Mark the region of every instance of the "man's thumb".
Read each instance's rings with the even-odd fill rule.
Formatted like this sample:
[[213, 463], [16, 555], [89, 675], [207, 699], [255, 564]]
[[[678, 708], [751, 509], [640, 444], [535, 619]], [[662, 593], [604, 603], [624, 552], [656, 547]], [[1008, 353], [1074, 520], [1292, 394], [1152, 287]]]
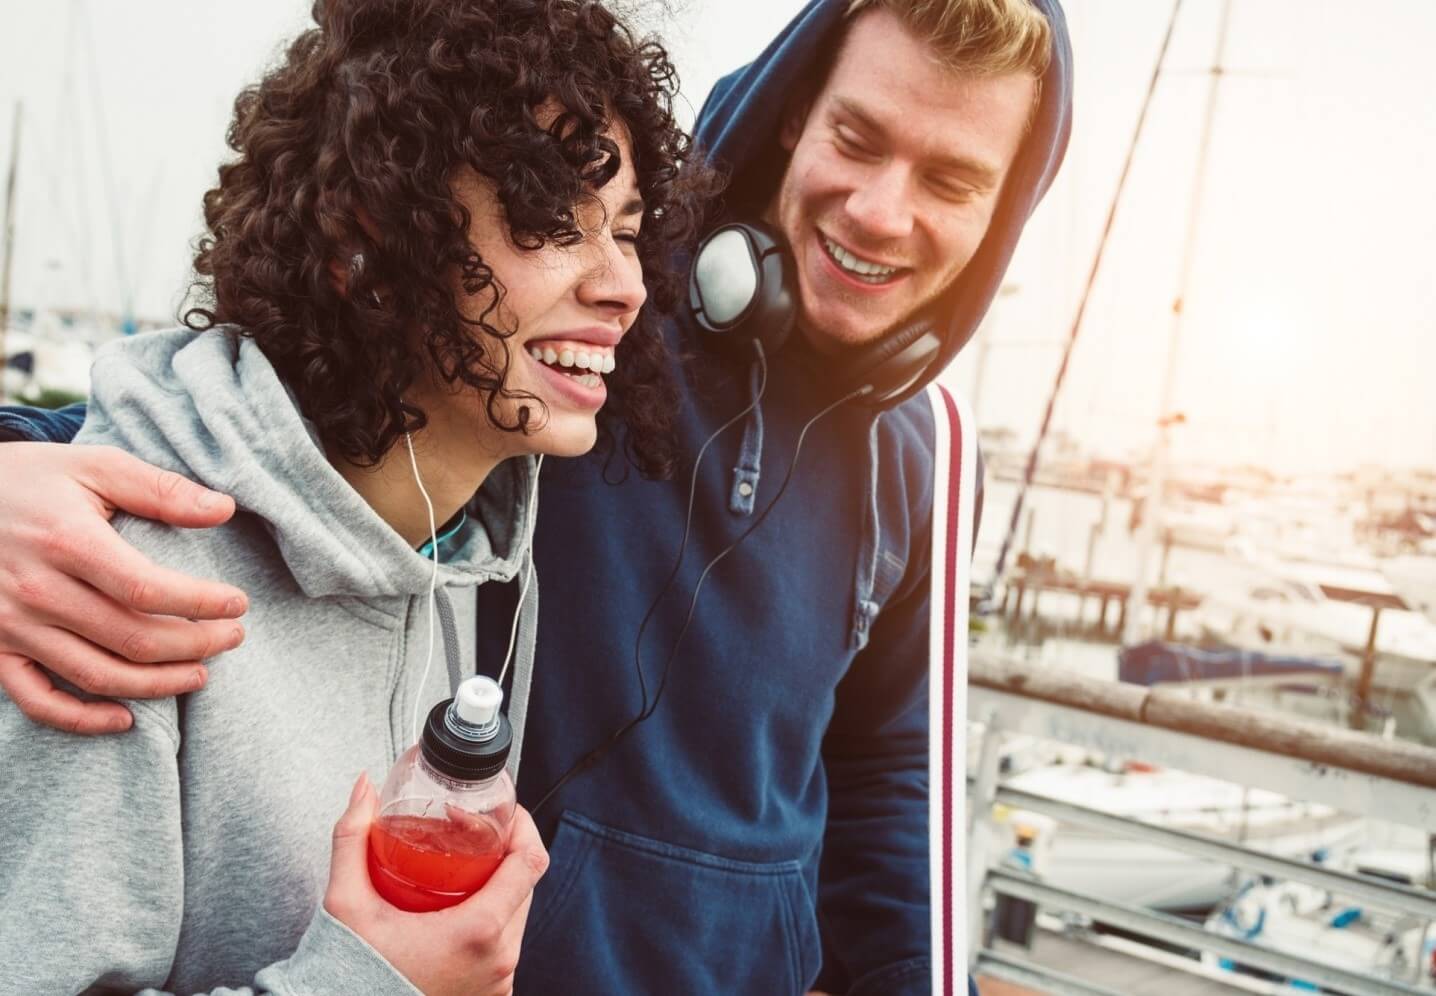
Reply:
[[203, 528], [217, 525], [229, 519], [235, 511], [234, 499], [204, 487], [174, 472], [154, 467], [123, 451], [109, 447], [93, 447], [77, 475], [105, 505], [126, 511], [134, 515], [183, 527]]

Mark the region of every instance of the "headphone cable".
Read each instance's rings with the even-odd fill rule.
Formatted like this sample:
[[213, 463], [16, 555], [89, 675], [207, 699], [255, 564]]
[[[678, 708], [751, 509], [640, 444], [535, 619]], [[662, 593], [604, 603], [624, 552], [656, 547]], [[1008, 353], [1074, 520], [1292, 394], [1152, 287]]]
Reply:
[[690, 536], [698, 476], [702, 460], [708, 448], [717, 438], [752, 412], [761, 402], [767, 388], [768, 370], [766, 356], [761, 342], [754, 339], [753, 344], [759, 366], [759, 385], [750, 403], [711, 434], [701, 447], [695, 459], [691, 476], [685, 518], [685, 525], [680, 544], [671, 572], [650, 605], [639, 626], [634, 647], [634, 663], [641, 691], [640, 716], [648, 710], [648, 692], [641, 660], [641, 644], [647, 628], [661, 602], [674, 585], [680, 570]]
[[[693, 619], [699, 594], [710, 572], [752, 534], [759, 527], [782, 498], [793, 478], [807, 434], [814, 424], [844, 403], [871, 391], [871, 387], [865, 386], [832, 403], [808, 420], [798, 435], [793, 458], [778, 490], [770, 502], [744, 532], [708, 562], [695, 585], [686, 617], [663, 665], [660, 681], [651, 704], [647, 702], [646, 685], [643, 696], [644, 706], [637, 715], [615, 731], [606, 741], [591, 750], [571, 766], [530, 810], [535, 815], [567, 782], [592, 766], [636, 726], [654, 714], [666, 685], [672, 663]], [[639, 641], [653, 612], [676, 578], [690, 529], [694, 492], [690, 489], [688, 516], [678, 563], [640, 626]], [[720, 433], [736, 421], [736, 417], [719, 429]], [[635, 662], [639, 657], [638, 642], [635, 643]], [[697, 467], [696, 460], [693, 481], [696, 487]], [[714, 433], [707, 442], [712, 442], [718, 433]], [[639, 674], [642, 685], [642, 670], [640, 665]]]

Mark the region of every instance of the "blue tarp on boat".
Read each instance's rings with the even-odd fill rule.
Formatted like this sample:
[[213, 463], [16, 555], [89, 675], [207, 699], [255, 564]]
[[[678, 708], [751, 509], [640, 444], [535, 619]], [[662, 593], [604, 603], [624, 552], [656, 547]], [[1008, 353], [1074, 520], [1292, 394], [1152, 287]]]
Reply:
[[1306, 657], [1275, 655], [1243, 650], [1210, 650], [1158, 641], [1149, 641], [1121, 648], [1118, 656], [1120, 681], [1148, 686], [1166, 682], [1207, 680], [1276, 675], [1342, 675], [1344, 671], [1341, 662]]

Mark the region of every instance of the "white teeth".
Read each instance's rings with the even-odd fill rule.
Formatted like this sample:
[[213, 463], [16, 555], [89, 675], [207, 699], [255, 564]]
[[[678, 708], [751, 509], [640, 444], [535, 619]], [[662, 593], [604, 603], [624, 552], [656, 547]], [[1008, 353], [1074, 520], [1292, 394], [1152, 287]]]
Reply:
[[897, 268], [878, 265], [861, 259], [825, 237], [823, 241], [826, 248], [843, 269], [856, 275], [875, 281], [886, 279], [897, 272]]
[[[617, 367], [613, 353], [581, 351], [568, 346], [557, 350], [551, 346], [529, 346], [528, 351], [535, 360], [550, 366], [562, 369], [575, 379], [590, 386], [595, 386], [601, 382], [600, 374], [610, 373]], [[579, 371], [591, 371], [586, 374]]]

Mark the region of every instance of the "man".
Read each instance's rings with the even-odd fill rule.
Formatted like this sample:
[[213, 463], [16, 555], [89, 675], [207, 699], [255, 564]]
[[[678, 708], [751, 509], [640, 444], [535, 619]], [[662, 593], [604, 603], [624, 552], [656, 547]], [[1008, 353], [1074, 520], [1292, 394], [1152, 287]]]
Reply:
[[[853, 352], [922, 317], [942, 336], [942, 354], [907, 395], [926, 384], [974, 332], [1000, 282], [1019, 233], [1062, 159], [1070, 118], [1070, 50], [1055, 0], [814, 0], [755, 62], [719, 83], [699, 116], [698, 140], [734, 179], [713, 220], [765, 218], [793, 247], [799, 331], [769, 363], [763, 395], [744, 425], [719, 437], [701, 468], [686, 559], [635, 653], [638, 625], [667, 578], [686, 525], [688, 469], [671, 482], [642, 481], [602, 455], [545, 466], [535, 554], [544, 597], [519, 790], [550, 849], [551, 867], [536, 891], [517, 979], [518, 992], [781, 993], [917, 994], [930, 992], [926, 685], [935, 425], [922, 396], [884, 412], [845, 403], [811, 426], [785, 497], [708, 579], [679, 646], [699, 572], [764, 514], [794, 458], [802, 427], [835, 400], [834, 374]], [[110, 455], [39, 446], [0, 449], [0, 684], [33, 719], [90, 731], [125, 719], [121, 706], [66, 699], [32, 660], [100, 695], [167, 695], [194, 690], [203, 664], [236, 639], [242, 593], [137, 562], [95, 517], [121, 507], [184, 525], [203, 526], [226, 517], [229, 505]], [[745, 360], [706, 350], [681, 326], [672, 330], [679, 353], [693, 354], [677, 425], [688, 454], [753, 400], [762, 376]], [[515, 595], [479, 600], [480, 668], [497, 673]], [[34, 413], [10, 413], [11, 436], [67, 439], [75, 426]], [[657, 705], [587, 769], [574, 766], [657, 700]], [[190, 662], [132, 668], [123, 660]], [[149, 620], [146, 611], [194, 619]]]

